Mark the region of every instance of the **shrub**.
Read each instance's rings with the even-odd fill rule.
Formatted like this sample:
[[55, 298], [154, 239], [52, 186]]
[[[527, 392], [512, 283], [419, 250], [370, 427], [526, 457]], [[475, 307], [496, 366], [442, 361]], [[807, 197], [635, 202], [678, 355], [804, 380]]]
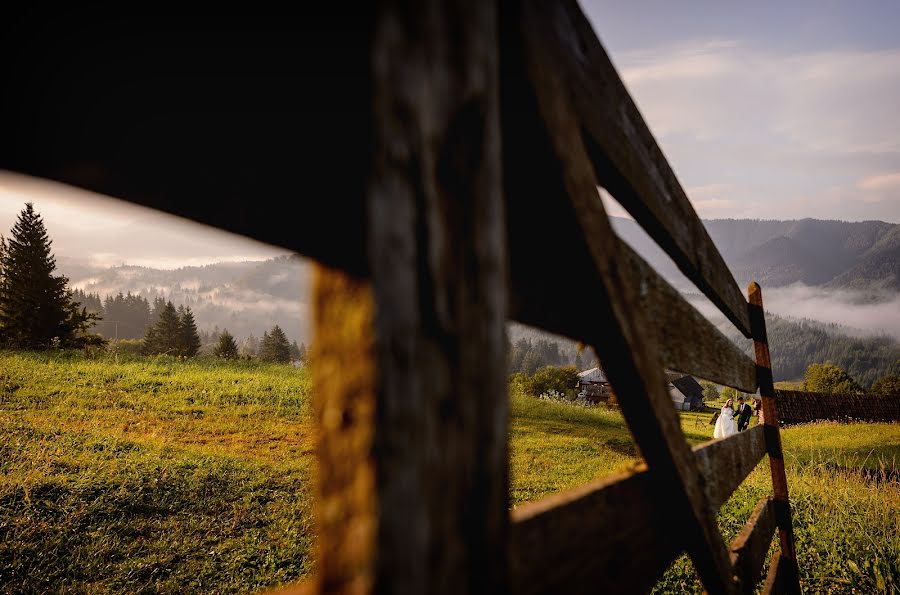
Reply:
[[533, 375], [529, 377], [523, 374], [514, 375], [516, 382], [520, 382], [525, 393], [538, 397], [545, 394], [563, 395], [567, 398], [573, 398], [578, 379], [576, 367], [572, 366], [547, 366], [537, 370]]
[[823, 364], [810, 364], [805, 373], [803, 385], [803, 390], [811, 392], [842, 394], [857, 394], [862, 392], [861, 388], [849, 374], [839, 367], [831, 363]]

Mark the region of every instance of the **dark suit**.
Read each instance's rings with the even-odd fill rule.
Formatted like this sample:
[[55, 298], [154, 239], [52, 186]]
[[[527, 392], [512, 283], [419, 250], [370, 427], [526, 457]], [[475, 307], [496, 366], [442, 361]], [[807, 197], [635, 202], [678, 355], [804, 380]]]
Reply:
[[737, 420], [737, 427], [738, 431], [743, 431], [747, 428], [752, 412], [752, 408], [749, 404], [745, 403], [740, 405], [734, 415]]

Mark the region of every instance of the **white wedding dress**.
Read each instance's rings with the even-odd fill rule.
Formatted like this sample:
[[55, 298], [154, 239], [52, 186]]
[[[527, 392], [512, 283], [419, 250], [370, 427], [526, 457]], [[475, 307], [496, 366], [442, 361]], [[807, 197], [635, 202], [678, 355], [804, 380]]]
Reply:
[[724, 438], [737, 433], [736, 425], [733, 418], [734, 412], [732, 408], [728, 407], [723, 407], [721, 413], [716, 422], [714, 430], [714, 438]]

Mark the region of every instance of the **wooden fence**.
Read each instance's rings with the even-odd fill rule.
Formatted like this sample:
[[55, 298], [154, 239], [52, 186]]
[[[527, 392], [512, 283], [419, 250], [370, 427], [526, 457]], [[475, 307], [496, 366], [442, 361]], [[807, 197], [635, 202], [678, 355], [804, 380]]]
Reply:
[[788, 424], [804, 423], [816, 421], [842, 421], [895, 422], [900, 420], [900, 395], [842, 394], [827, 394], [778, 389], [775, 393], [779, 403], [778, 413], [780, 422]]
[[[387, 0], [310, 20], [303, 32], [296, 19], [259, 21], [243, 16], [224, 27], [209, 19], [158, 20], [57, 22], [9, 27], [2, 43], [16, 91], [1, 98], [6, 142], [0, 148], [0, 167], [52, 178], [151, 206], [295, 250], [319, 261], [314, 289], [316, 414], [319, 426], [316, 572], [299, 590], [329, 593], [527, 593], [646, 592], [680, 552], [688, 552], [707, 591], [714, 593], [750, 592], [758, 578], [776, 528], [780, 547], [771, 562], [764, 592], [798, 592], [798, 573], [760, 288], [753, 284], [744, 298], [579, 6], [573, 1], [424, 0], [408, 3]], [[509, 511], [508, 402], [506, 391], [506, 323], [511, 318], [594, 346], [647, 468], [603, 480]], [[665, 386], [664, 368], [679, 370], [762, 396], [765, 426], [691, 449]], [[597, 193], [600, 185], [616, 199], [756, 348], [755, 362], [742, 353], [614, 233]], [[716, 511], [767, 453], [774, 492], [760, 501], [737, 540], [727, 545], [715, 523]], [[289, 199], [299, 213], [279, 217]]]
[[[715, 593], [752, 592], [777, 528], [780, 547], [771, 562], [764, 592], [799, 592], [798, 573], [760, 287], [752, 283], [745, 300], [579, 7], [573, 2], [519, 2], [429, 2], [405, 9], [384, 2], [377, 12], [374, 40], [375, 152], [367, 200], [370, 276], [362, 280], [331, 268], [319, 268], [316, 290], [316, 389], [320, 424], [319, 563], [311, 588], [326, 592], [466, 593], [648, 592], [675, 557], [687, 550], [707, 591]], [[508, 317], [594, 346], [646, 463], [643, 471], [609, 478], [508, 511], [508, 453], [504, 331]], [[766, 425], [691, 450], [665, 387], [666, 366], [750, 392], [761, 391]], [[598, 195], [598, 185], [606, 188], [755, 346], [756, 362], [742, 353], [614, 233]], [[774, 494], [761, 500], [736, 541], [726, 544], [715, 522], [716, 512], [765, 454], [769, 455]], [[414, 22], [425, 26], [415, 33], [402, 26]]]

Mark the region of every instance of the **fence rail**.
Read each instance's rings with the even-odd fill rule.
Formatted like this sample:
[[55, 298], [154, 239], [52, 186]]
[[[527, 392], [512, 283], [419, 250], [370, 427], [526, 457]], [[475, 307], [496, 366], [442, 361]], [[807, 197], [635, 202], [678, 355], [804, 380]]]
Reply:
[[[632, 473], [613, 476], [521, 506], [513, 511], [510, 550], [512, 581], [516, 593], [594, 592], [599, 583], [605, 592], [628, 593], [651, 587], [674, 558], [686, 548], [687, 541], [671, 518], [671, 510], [661, 510], [659, 497], [646, 468]], [[699, 445], [693, 449], [712, 516], [765, 455], [764, 428], [757, 426], [726, 439]], [[742, 554], [741, 565], [749, 564], [747, 554]], [[731, 550], [733, 559], [736, 547], [733, 543]], [[747, 548], [742, 545], [737, 548], [742, 552]], [[765, 549], [758, 569], [764, 561]]]
[[852, 421], [891, 422], [900, 421], [900, 395], [844, 394], [828, 394], [787, 390], [776, 390], [779, 406], [779, 419], [782, 423], [791, 424], [818, 421]]

